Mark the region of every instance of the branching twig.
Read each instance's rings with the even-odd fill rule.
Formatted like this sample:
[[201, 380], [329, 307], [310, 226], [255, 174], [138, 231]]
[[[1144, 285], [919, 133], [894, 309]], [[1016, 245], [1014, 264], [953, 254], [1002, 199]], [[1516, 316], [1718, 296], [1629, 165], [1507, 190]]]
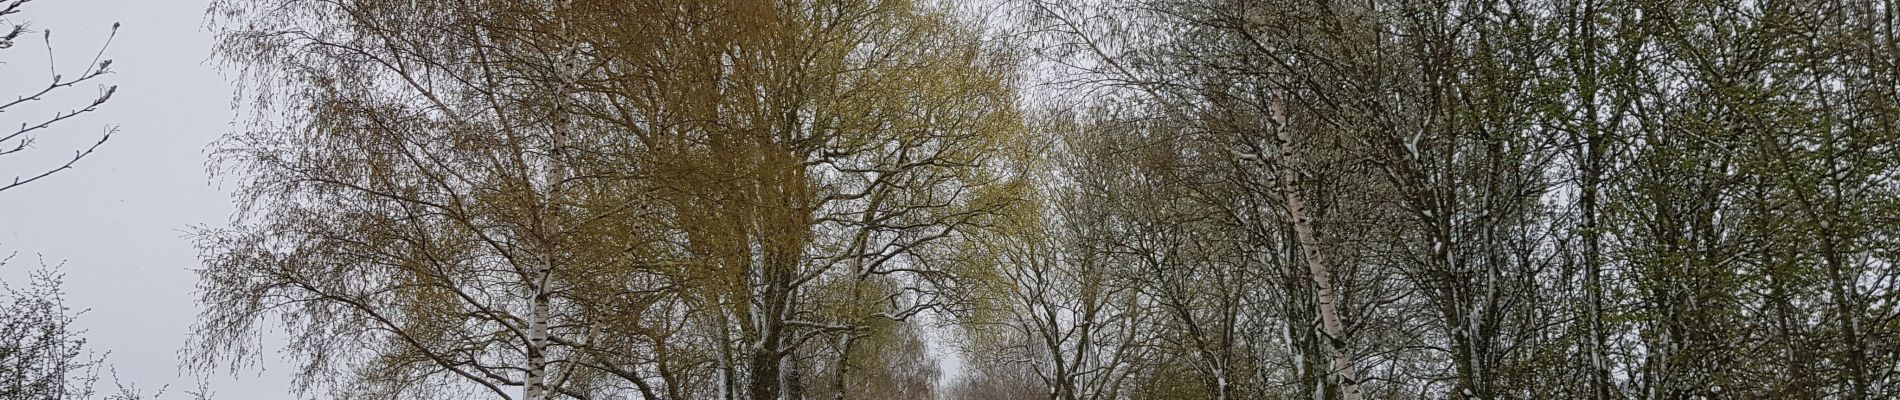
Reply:
[[[42, 101], [56, 91], [98, 78], [111, 72], [112, 59], [103, 59], [103, 54], [115, 37], [120, 24], [115, 22], [108, 38], [82, 72], [75, 78], [67, 79], [58, 72], [50, 39], [51, 30], [43, 30], [43, 39], [47, 45], [48, 68], [52, 77], [51, 82], [37, 90], [0, 104], [0, 113], [23, 104]], [[36, 122], [22, 122], [15, 132], [0, 135], [0, 157], [24, 152], [35, 144], [37, 137], [35, 133], [49, 128], [55, 124], [96, 110], [116, 93], [117, 85], [103, 86], [99, 95], [80, 108], [55, 111], [52, 117]], [[29, 172], [17, 175], [9, 182], [0, 183], [0, 192], [45, 178], [56, 173], [70, 169], [80, 160], [92, 154], [117, 131], [117, 127], [108, 126], [98, 140], [82, 150], [75, 150], [73, 157], [54, 167], [37, 173]], [[0, 49], [8, 48], [19, 35], [28, 31], [27, 24], [16, 24], [4, 35], [0, 35]], [[0, 17], [20, 13], [22, 5], [30, 0], [15, 0], [0, 7]]]

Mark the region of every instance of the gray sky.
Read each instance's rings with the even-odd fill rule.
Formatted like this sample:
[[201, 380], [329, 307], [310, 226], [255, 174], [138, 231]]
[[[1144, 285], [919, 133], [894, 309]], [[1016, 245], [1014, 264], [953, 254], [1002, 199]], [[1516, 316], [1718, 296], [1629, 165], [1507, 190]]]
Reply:
[[[115, 21], [124, 25], [106, 54], [118, 72], [103, 81], [120, 85], [117, 95], [98, 112], [62, 123], [40, 140], [36, 156], [0, 158], [0, 175], [7, 179], [81, 148], [111, 124], [121, 128], [111, 141], [73, 170], [0, 194], [0, 254], [16, 252], [20, 255], [0, 272], [9, 282], [24, 283], [20, 276], [42, 258], [50, 265], [64, 260], [70, 307], [92, 309], [80, 318], [94, 349], [108, 351], [121, 379], [147, 387], [171, 384], [175, 394], [194, 385], [194, 378], [179, 371], [178, 355], [195, 316], [194, 295], [196, 251], [183, 232], [194, 225], [223, 226], [231, 214], [230, 185], [212, 181], [205, 168], [206, 145], [233, 126], [232, 89], [208, 58], [212, 38], [204, 28], [205, 0], [38, 0], [27, 3], [23, 17], [37, 28], [52, 28], [55, 58], [62, 72], [73, 75], [91, 59]], [[10, 100], [27, 86], [42, 86], [49, 79], [44, 46], [36, 33], [0, 54], [0, 97]], [[219, 399], [288, 399], [286, 366], [275, 360], [264, 360], [263, 368], [212, 377], [211, 387]], [[49, 108], [36, 108], [0, 113], [0, 124], [10, 125], [52, 112]], [[67, 104], [88, 101], [98, 90], [87, 84], [51, 101]]]

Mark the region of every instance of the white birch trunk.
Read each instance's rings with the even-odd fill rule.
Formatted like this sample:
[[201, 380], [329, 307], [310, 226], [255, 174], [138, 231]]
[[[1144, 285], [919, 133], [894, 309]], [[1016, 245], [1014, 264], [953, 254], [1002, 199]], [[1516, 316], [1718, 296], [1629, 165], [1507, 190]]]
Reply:
[[1276, 97], [1270, 104], [1278, 153], [1282, 163], [1280, 178], [1289, 216], [1293, 221], [1296, 237], [1309, 268], [1311, 277], [1315, 285], [1315, 299], [1318, 305], [1323, 332], [1328, 336], [1325, 341], [1332, 349], [1331, 362], [1342, 398], [1346, 400], [1359, 400], [1357, 368], [1345, 343], [1343, 322], [1338, 310], [1339, 296], [1331, 281], [1331, 267], [1327, 262], [1310, 217], [1304, 208], [1304, 201], [1296, 168], [1300, 164], [1298, 154], [1293, 147], [1293, 139], [1287, 127], [1283, 101]]
[[525, 384], [523, 397], [527, 400], [543, 400], [547, 398], [546, 376], [547, 364], [546, 354], [548, 331], [548, 307], [546, 299], [545, 278], [551, 270], [544, 265], [538, 273], [542, 278], [534, 289], [529, 320], [528, 337], [528, 376]]
[[[533, 277], [528, 326], [528, 355], [527, 378], [524, 384], [524, 400], [550, 400], [548, 348], [550, 315], [550, 287], [557, 256], [554, 244], [562, 234], [560, 202], [563, 182], [567, 180], [568, 172], [564, 163], [570, 117], [570, 92], [576, 79], [572, 74], [575, 49], [571, 45], [565, 54], [560, 55], [558, 69], [559, 91], [551, 133], [552, 139], [548, 169], [548, 192], [542, 221], [543, 259]], [[557, 37], [565, 41], [567, 34], [567, 24], [560, 12], [567, 6], [568, 1], [556, 0], [552, 12], [553, 18], [562, 19], [557, 25]]]

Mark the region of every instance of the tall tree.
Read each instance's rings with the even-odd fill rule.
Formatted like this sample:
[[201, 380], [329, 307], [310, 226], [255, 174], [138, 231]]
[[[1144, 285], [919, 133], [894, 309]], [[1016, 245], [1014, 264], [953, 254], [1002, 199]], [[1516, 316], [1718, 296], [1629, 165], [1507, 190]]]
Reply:
[[636, 392], [643, 398], [778, 398], [807, 392], [800, 366], [821, 352], [816, 343], [844, 343], [829, 366], [852, 366], [854, 337], [903, 337], [902, 321], [942, 306], [943, 292], [956, 286], [937, 263], [951, 241], [1001, 204], [978, 197], [995, 144], [1016, 131], [1010, 63], [949, 12], [907, 1], [665, 2], [261, 2], [236, 0], [217, 3], [213, 13], [227, 20], [220, 51], [256, 89], [258, 120], [221, 143], [220, 156], [244, 176], [247, 211], [231, 228], [201, 232], [205, 312], [199, 324], [196, 360], [204, 368], [256, 355], [251, 338], [263, 318], [286, 318], [300, 362], [298, 390], [322, 389], [344, 397], [428, 398], [474, 392], [504, 398], [590, 398]]

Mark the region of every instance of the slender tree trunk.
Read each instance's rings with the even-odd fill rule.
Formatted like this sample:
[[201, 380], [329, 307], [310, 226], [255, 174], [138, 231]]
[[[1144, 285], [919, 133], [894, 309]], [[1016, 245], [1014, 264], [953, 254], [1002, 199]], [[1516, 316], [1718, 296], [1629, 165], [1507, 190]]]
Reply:
[[[524, 387], [524, 400], [545, 400], [550, 398], [548, 349], [550, 316], [549, 304], [551, 295], [552, 274], [558, 257], [555, 245], [563, 234], [560, 205], [563, 182], [567, 181], [568, 172], [565, 163], [565, 150], [568, 140], [571, 104], [569, 95], [575, 80], [571, 65], [575, 50], [570, 46], [558, 60], [564, 65], [556, 65], [558, 99], [553, 111], [555, 115], [550, 130], [552, 140], [548, 154], [550, 158], [547, 179], [548, 190], [541, 218], [541, 234], [543, 258], [532, 278], [527, 353], [528, 357], [527, 378]], [[560, 1], [555, 4], [554, 17], [559, 19], [557, 35], [564, 40], [567, 35], [567, 23], [560, 14], [567, 1]]]
[[1287, 126], [1283, 100], [1276, 98], [1270, 103], [1279, 155], [1281, 159], [1281, 183], [1289, 216], [1293, 220], [1294, 230], [1315, 286], [1315, 300], [1318, 305], [1323, 332], [1327, 335], [1326, 341], [1331, 348], [1332, 367], [1343, 400], [1359, 400], [1357, 370], [1346, 340], [1344, 324], [1339, 312], [1340, 297], [1331, 280], [1332, 268], [1327, 262], [1311, 218], [1307, 212], [1296, 169], [1300, 164], [1299, 154], [1294, 148], [1292, 136]]
[[[546, 352], [548, 333], [548, 315], [547, 294], [545, 288], [546, 279], [537, 279], [542, 283], [536, 285], [532, 300], [528, 332], [528, 365], [527, 378], [523, 395], [525, 400], [543, 400], [547, 398], [546, 376], [547, 366]], [[550, 269], [544, 265], [536, 275], [546, 277]]]
[[[1822, 232], [1823, 256], [1830, 282], [1829, 287], [1830, 300], [1838, 316], [1842, 338], [1844, 342], [1841, 351], [1845, 353], [1844, 367], [1848, 386], [1847, 399], [1867, 399], [1869, 395], [1871, 385], [1868, 378], [1865, 344], [1860, 333], [1861, 328], [1857, 308], [1853, 303], [1853, 284], [1854, 275], [1850, 273], [1841, 257], [1838, 241], [1833, 230], [1824, 228]], [[1833, 217], [1830, 213], [1825, 218]]]
[[850, 353], [854, 346], [858, 336], [852, 333], [846, 333], [841, 337], [840, 344], [840, 352], [833, 376], [833, 391], [832, 400], [844, 400], [847, 396], [847, 378], [850, 371]]
[[[1858, 277], [1843, 258], [1842, 236], [1836, 223], [1842, 214], [1836, 204], [1843, 200], [1836, 196], [1844, 192], [1836, 188], [1831, 195], [1828, 188], [1834, 184], [1834, 177], [1828, 176], [1815, 186], [1818, 199], [1805, 202], [1811, 216], [1820, 221], [1820, 230], [1823, 260], [1829, 282], [1828, 290], [1831, 303], [1837, 316], [1843, 340], [1844, 366], [1848, 388], [1847, 399], [1867, 399], [1872, 391], [1866, 357], [1866, 345], [1862, 336], [1856, 285]], [[1840, 156], [1836, 151], [1837, 137], [1831, 133], [1825, 133], [1821, 149], [1823, 165], [1828, 172], [1837, 170]]]
[[740, 389], [738, 367], [738, 356], [734, 350], [734, 343], [743, 338], [735, 338], [732, 330], [733, 318], [730, 312], [722, 312], [718, 319], [721, 338], [720, 347], [720, 368], [722, 385], [719, 386], [720, 394], [719, 398], [723, 400], [733, 400], [738, 399]]
[[1581, 24], [1583, 47], [1580, 63], [1582, 71], [1578, 74], [1581, 102], [1585, 110], [1582, 146], [1579, 156], [1580, 175], [1582, 238], [1585, 275], [1584, 289], [1587, 297], [1588, 358], [1591, 395], [1594, 400], [1608, 400], [1611, 396], [1605, 352], [1607, 337], [1603, 323], [1603, 296], [1600, 217], [1599, 213], [1600, 183], [1602, 178], [1603, 138], [1600, 129], [1597, 101], [1599, 69], [1597, 63], [1598, 41], [1595, 24], [1597, 3], [1592, 0], [1587, 0], [1583, 6]]

